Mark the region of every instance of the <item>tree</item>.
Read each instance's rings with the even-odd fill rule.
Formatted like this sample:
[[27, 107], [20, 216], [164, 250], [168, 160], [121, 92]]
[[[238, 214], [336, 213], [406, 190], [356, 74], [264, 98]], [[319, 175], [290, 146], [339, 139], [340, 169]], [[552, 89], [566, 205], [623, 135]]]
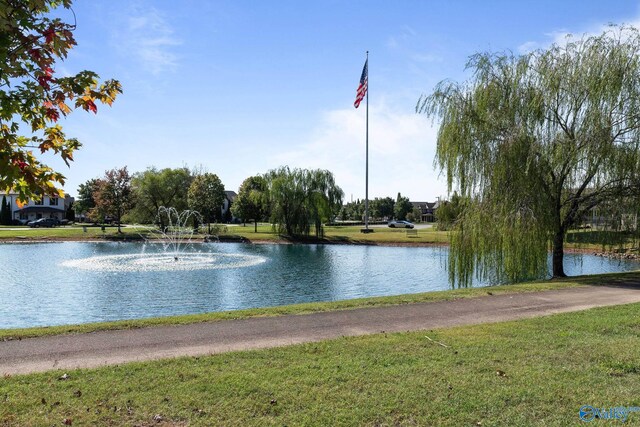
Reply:
[[267, 182], [270, 200], [271, 220], [281, 233], [291, 236], [301, 235], [308, 236], [313, 223], [317, 236], [322, 235], [322, 222], [329, 220], [339, 212], [342, 202], [343, 192], [335, 183], [331, 172], [324, 170], [314, 170], [298, 169], [290, 170], [287, 166], [268, 172], [265, 178]]
[[4, 194], [2, 198], [2, 203], [0, 207], [0, 224], [5, 225], [11, 225], [12, 222], [11, 207], [10, 203], [6, 200], [6, 196]]
[[364, 216], [364, 203], [358, 199], [354, 202], [350, 202], [344, 205], [340, 211], [339, 216], [342, 220], [347, 220], [362, 221]]
[[394, 209], [395, 201], [390, 197], [383, 198], [375, 198], [372, 202], [371, 200], [370, 209], [374, 218], [383, 219], [388, 219], [394, 217]]
[[40, 197], [41, 193], [64, 195], [57, 186], [64, 184], [65, 176], [39, 161], [36, 156], [29, 148], [37, 148], [41, 154], [50, 153], [57, 155], [68, 165], [73, 159], [73, 152], [82, 145], [76, 138], [67, 138], [58, 122], [60, 116], [66, 116], [77, 108], [97, 113], [96, 101], [110, 105], [121, 90], [119, 82], [110, 79], [100, 84], [96, 72], [82, 71], [73, 76], [60, 76], [54, 68], [57, 61], [63, 60], [76, 43], [73, 36], [75, 25], [46, 16], [60, 6], [70, 10], [72, 0], [11, 1], [13, 0], [0, 0], [0, 95], [0, 188], [6, 191], [11, 190], [16, 191], [20, 200], [24, 202], [30, 197]]
[[411, 212], [407, 213], [406, 217], [408, 221], [413, 222], [421, 222], [422, 216], [422, 211], [419, 207], [415, 206], [414, 206]]
[[331, 221], [337, 216], [342, 205], [342, 200], [344, 196], [344, 192], [335, 184], [335, 180], [332, 173], [327, 170], [318, 170], [307, 171], [307, 194], [308, 210], [310, 214], [310, 219], [314, 225], [316, 237], [323, 237], [323, 222]]
[[[193, 177], [189, 169], [185, 167], [173, 169], [167, 168], [160, 170], [152, 167], [141, 173], [136, 173], [132, 180], [132, 185], [134, 189], [136, 201], [136, 205], [130, 214], [131, 218], [140, 223], [153, 223], [158, 220], [158, 210], [161, 206], [174, 208], [179, 211], [188, 210], [188, 193]], [[159, 224], [163, 229], [165, 224]]]
[[600, 35], [573, 40], [525, 55], [501, 54], [479, 54], [472, 56], [468, 64], [474, 75], [468, 83], [441, 82], [432, 94], [419, 100], [417, 110], [441, 119], [437, 142], [436, 163], [446, 173], [449, 190], [455, 187], [461, 196], [469, 199], [451, 233], [450, 280], [469, 286], [474, 270], [480, 278], [511, 282], [548, 275], [547, 250], [552, 247], [552, 273], [555, 278], [565, 276], [563, 265], [564, 243], [567, 231], [592, 209], [605, 203], [638, 195], [640, 152], [640, 35], [636, 29], [615, 27]]
[[241, 185], [238, 191], [238, 195], [231, 207], [232, 214], [245, 222], [249, 219], [254, 220], [254, 232], [257, 232], [257, 226], [258, 222], [268, 217], [269, 213], [269, 198], [266, 178], [258, 175], [246, 178]]
[[69, 221], [70, 222], [74, 222], [75, 220], [76, 213], [75, 212], [75, 206], [76, 204], [72, 201], [69, 205], [66, 211], [65, 215], [65, 219]]
[[79, 185], [78, 190], [78, 199], [75, 203], [74, 208], [75, 212], [81, 215], [85, 215], [93, 209], [96, 205], [94, 198], [94, 194], [96, 194], [97, 190], [98, 179], [94, 178], [89, 180], [84, 183]]
[[397, 220], [405, 220], [408, 213], [410, 213], [413, 209], [413, 204], [410, 202], [408, 197], [402, 197], [399, 192], [397, 198], [394, 208], [394, 215]]
[[266, 177], [270, 199], [271, 221], [277, 228], [280, 233], [290, 236], [299, 235], [308, 235], [309, 231], [309, 219], [308, 214], [305, 210], [305, 198], [306, 192], [304, 178], [304, 172], [298, 168], [292, 171], [287, 167], [282, 167], [276, 170], [273, 170], [267, 173]]
[[444, 201], [440, 203], [435, 213], [437, 224], [439, 230], [450, 230], [458, 219], [462, 213], [464, 200], [455, 191], [449, 201]]
[[216, 174], [209, 173], [205, 173], [195, 177], [190, 186], [188, 192], [188, 205], [190, 209], [199, 212], [208, 225], [208, 232], [211, 233], [210, 222], [219, 219], [221, 215], [221, 211], [225, 197], [226, 197], [223, 184]]
[[94, 195], [94, 199], [96, 203], [96, 208], [105, 215], [114, 217], [118, 226], [118, 233], [121, 233], [121, 219], [125, 212], [132, 206], [133, 199], [131, 183], [131, 179], [126, 166], [120, 169], [113, 169], [105, 172], [104, 178], [98, 181], [97, 191]]

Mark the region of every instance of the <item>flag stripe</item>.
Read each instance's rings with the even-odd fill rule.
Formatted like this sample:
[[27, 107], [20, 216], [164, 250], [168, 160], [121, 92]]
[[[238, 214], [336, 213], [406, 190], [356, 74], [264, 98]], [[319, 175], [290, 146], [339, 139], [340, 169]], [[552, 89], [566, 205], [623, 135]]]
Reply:
[[354, 104], [354, 108], [358, 108], [361, 102], [364, 98], [367, 92], [368, 86], [368, 58], [365, 62], [362, 73], [357, 92], [356, 98]]

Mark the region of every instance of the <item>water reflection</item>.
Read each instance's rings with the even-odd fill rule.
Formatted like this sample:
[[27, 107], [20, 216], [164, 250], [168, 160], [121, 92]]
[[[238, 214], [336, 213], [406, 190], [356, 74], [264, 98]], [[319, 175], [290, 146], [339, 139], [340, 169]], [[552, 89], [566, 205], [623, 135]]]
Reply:
[[[448, 289], [446, 262], [448, 253], [446, 248], [421, 248], [333, 245], [278, 245], [200, 244], [193, 246], [193, 251], [205, 257], [210, 255], [229, 259], [240, 254], [247, 259], [263, 259], [260, 263], [241, 266], [229, 266], [222, 269], [197, 269], [177, 271], [93, 271], [91, 257], [109, 257], [125, 254], [158, 253], [158, 246], [135, 243], [90, 243], [67, 242], [63, 243], [0, 245], [0, 328], [8, 328], [76, 323], [229, 310], [316, 301], [327, 301]], [[581, 257], [567, 254], [565, 269], [570, 275], [589, 274], [637, 269], [638, 263], [631, 261], [620, 261], [588, 256]], [[80, 260], [87, 265], [73, 267], [68, 260]]]

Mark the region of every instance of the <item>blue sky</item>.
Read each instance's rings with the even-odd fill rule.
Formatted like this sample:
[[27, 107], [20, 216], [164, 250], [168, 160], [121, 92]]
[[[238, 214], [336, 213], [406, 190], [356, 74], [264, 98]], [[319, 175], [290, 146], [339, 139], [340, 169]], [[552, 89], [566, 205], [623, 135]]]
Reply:
[[370, 101], [370, 198], [395, 195], [399, 192], [415, 201], [430, 201], [447, 194], [445, 183], [433, 166], [437, 123], [414, 112], [419, 95], [430, 93], [436, 83], [444, 79], [464, 80], [467, 57], [479, 51], [524, 51], [549, 45], [567, 34], [599, 33], [607, 23], [640, 23], [640, 3], [632, 1], [315, 1], [76, 0], [73, 8], [77, 18], [76, 49], [56, 68], [64, 74], [90, 68], [102, 77], [120, 79], [125, 91], [111, 108], [99, 105], [98, 116], [78, 111], [62, 121], [68, 136], [78, 137], [84, 145], [69, 169], [56, 159], [43, 159], [67, 175], [66, 192], [76, 196], [78, 184], [102, 175], [105, 170], [126, 165], [132, 173], [151, 167], [198, 167], [219, 175], [226, 188], [236, 191], [244, 178], [281, 166], [330, 169], [349, 200], [364, 197], [365, 108], [354, 109], [353, 103], [366, 52], [370, 51], [369, 75]]

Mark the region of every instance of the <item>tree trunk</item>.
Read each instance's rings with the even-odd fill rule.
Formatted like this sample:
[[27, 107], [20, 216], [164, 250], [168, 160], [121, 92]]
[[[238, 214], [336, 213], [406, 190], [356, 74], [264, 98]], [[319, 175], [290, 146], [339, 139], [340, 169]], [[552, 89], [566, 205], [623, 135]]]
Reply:
[[558, 231], [555, 235], [553, 240], [552, 263], [552, 274], [554, 278], [566, 277], [563, 266], [563, 254], [564, 232]]
[[257, 225], [258, 221], [256, 220], [254, 220], [254, 233], [257, 233]]

